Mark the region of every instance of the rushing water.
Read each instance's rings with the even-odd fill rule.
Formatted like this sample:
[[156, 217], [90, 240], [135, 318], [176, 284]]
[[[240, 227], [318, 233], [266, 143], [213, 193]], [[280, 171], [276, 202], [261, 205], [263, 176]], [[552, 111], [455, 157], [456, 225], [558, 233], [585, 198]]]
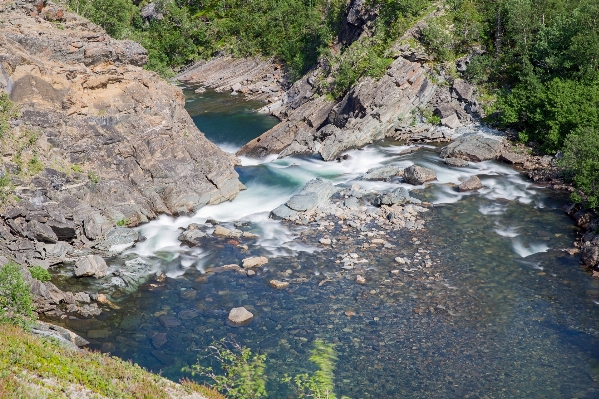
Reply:
[[[161, 271], [170, 277], [163, 281], [152, 276], [135, 289], [110, 288], [111, 277], [98, 281], [56, 277], [58, 285], [71, 290], [94, 289], [110, 293], [121, 309], [104, 312], [97, 320], [66, 322], [92, 342], [90, 346], [130, 360], [175, 380], [183, 377], [182, 367], [194, 363], [199, 352], [215, 339], [228, 337], [268, 356], [269, 389], [273, 398], [284, 398], [291, 394], [278, 380], [285, 373], [295, 374], [313, 369], [307, 358], [315, 337], [335, 344], [339, 355], [336, 378], [339, 393], [357, 398], [599, 398], [599, 284], [581, 269], [577, 258], [560, 250], [572, 246], [575, 231], [571, 221], [559, 209], [567, 200], [562, 196], [532, 184], [508, 166], [487, 161], [461, 169], [445, 166], [432, 146], [402, 156], [408, 147], [395, 143], [381, 143], [350, 152], [349, 160], [330, 164], [311, 157], [293, 157], [280, 160], [244, 160], [238, 172], [247, 189], [231, 202], [203, 208], [193, 217], [172, 218], [164, 217], [139, 228], [147, 240], [111, 262], [111, 271], [143, 264], [147, 273]], [[343, 187], [358, 182], [363, 188], [380, 190], [404, 185], [400, 180], [385, 182], [360, 182], [360, 176], [370, 168], [385, 164], [408, 166], [414, 163], [435, 169], [439, 180], [428, 187], [417, 187], [413, 194], [435, 205], [426, 215], [425, 231], [390, 233], [386, 238], [397, 247], [363, 251], [358, 238], [336, 226], [337, 235], [345, 235], [339, 248], [324, 248], [316, 242], [322, 231], [314, 226], [296, 228], [268, 218], [268, 212], [284, 202], [313, 177], [324, 177]], [[271, 117], [251, 112], [253, 104], [216, 93], [197, 95], [188, 90], [188, 109], [205, 135], [226, 149], [236, 149], [275, 123]], [[181, 228], [193, 222], [203, 224], [208, 217], [262, 236], [241, 250], [234, 240], [212, 239], [208, 245], [192, 248], [182, 247], [177, 239]], [[204, 273], [209, 267], [235, 263], [251, 255], [268, 255], [270, 263], [253, 278], [234, 272]], [[340, 273], [335, 260], [338, 252], [355, 252], [368, 261], [366, 286], [355, 284], [354, 275]], [[389, 273], [396, 268], [395, 256], [430, 257], [432, 266], [425, 272]], [[255, 318], [247, 327], [233, 328], [225, 322], [229, 309], [243, 305], [254, 313]], [[475, 193], [458, 193], [454, 184], [476, 173], [486, 187]], [[275, 290], [267, 284], [270, 279], [295, 279], [288, 289]], [[168, 328], [158, 322], [161, 315], [178, 316], [179, 326]], [[161, 345], [151, 344], [158, 334], [167, 341]]]

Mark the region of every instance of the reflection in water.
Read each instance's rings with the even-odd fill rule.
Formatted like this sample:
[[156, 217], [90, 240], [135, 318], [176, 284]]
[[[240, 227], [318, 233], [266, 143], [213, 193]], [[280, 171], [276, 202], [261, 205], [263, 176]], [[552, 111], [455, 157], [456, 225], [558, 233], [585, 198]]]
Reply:
[[[308, 352], [315, 337], [336, 344], [339, 358], [336, 382], [340, 392], [353, 398], [599, 398], [597, 385], [599, 285], [581, 270], [576, 259], [559, 250], [573, 243], [572, 222], [558, 209], [565, 201], [554, 193], [532, 185], [509, 167], [489, 161], [462, 168], [446, 167], [431, 148], [406, 155], [399, 155], [404, 146], [381, 144], [350, 152], [348, 161], [328, 164], [312, 157], [295, 157], [278, 160], [243, 160], [245, 166], [237, 168], [247, 189], [235, 201], [201, 209], [195, 216], [174, 219], [166, 216], [139, 228], [147, 240], [111, 262], [111, 268], [126, 285], [111, 292], [122, 309], [105, 312], [99, 320], [88, 323], [66, 322], [92, 342], [91, 347], [126, 358], [175, 380], [183, 376], [181, 368], [195, 361], [199, 349], [206, 347], [212, 340], [227, 336], [268, 355], [271, 397], [282, 398], [290, 394], [277, 380], [285, 373], [295, 374], [309, 370]], [[386, 182], [362, 182], [359, 177], [371, 167], [390, 164], [406, 167], [414, 163], [435, 169], [439, 180], [428, 187], [416, 187], [415, 196], [437, 205], [426, 216], [426, 232], [390, 234], [386, 237], [396, 248], [362, 249], [358, 236], [349, 232], [344, 243], [333, 249], [316, 245], [320, 232], [315, 226], [298, 228], [268, 219], [268, 212], [285, 201], [313, 177], [323, 177], [343, 186], [358, 182], [363, 188], [381, 190], [401, 186], [414, 189], [398, 180]], [[262, 237], [240, 250], [235, 240], [215, 240], [199, 248], [187, 248], [178, 241], [179, 228], [197, 222], [210, 234], [212, 227], [203, 223], [210, 217], [233, 229], [235, 224]], [[204, 274], [208, 267], [235, 263], [250, 255], [268, 255], [269, 265], [253, 278], [234, 272]], [[367, 286], [356, 285], [353, 275], [343, 274], [335, 260], [339, 252], [355, 252], [368, 261]], [[394, 257], [431, 257], [435, 276], [407, 272], [389, 273], [397, 267]], [[256, 315], [249, 327], [233, 328], [224, 323], [229, 309], [243, 305]], [[112, 282], [100, 280], [95, 288], [89, 280], [64, 279], [56, 283], [73, 290], [107, 290]], [[472, 175], [479, 175], [485, 188], [476, 193], [458, 193], [455, 186]], [[229, 101], [211, 103], [208, 120], [224, 119], [231, 113]], [[149, 275], [139, 288], [126, 290], [127, 277], [122, 269]], [[267, 282], [275, 277], [298, 280], [285, 290], [273, 290]], [[230, 133], [243, 130], [236, 119], [225, 119]], [[197, 97], [190, 110], [197, 115], [207, 104]], [[160, 283], [151, 274], [159, 270], [171, 277]], [[176, 316], [176, 326], [170, 328], [160, 316]], [[156, 334], [165, 334], [166, 340], [155, 340]], [[211, 93], [210, 101], [225, 97]]]

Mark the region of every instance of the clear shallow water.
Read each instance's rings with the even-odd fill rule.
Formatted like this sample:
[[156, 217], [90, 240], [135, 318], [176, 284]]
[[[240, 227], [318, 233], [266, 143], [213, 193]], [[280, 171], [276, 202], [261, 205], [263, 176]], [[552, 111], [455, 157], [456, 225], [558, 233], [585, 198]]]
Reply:
[[[164, 217], [139, 229], [149, 239], [110, 264], [113, 269], [122, 268], [123, 262], [146, 262], [149, 270], [166, 272], [169, 278], [159, 282], [152, 276], [130, 295], [125, 289], [111, 291], [121, 309], [103, 313], [98, 320], [66, 323], [91, 341], [91, 347], [128, 359], [175, 380], [182, 377], [181, 367], [194, 362], [199, 350], [215, 339], [229, 336], [257, 351], [268, 353], [271, 397], [282, 398], [290, 394], [276, 380], [284, 373], [299, 373], [311, 368], [307, 359], [312, 340], [319, 337], [336, 344], [339, 355], [337, 382], [339, 393], [355, 398], [598, 398], [599, 358], [599, 284], [582, 271], [576, 258], [559, 251], [572, 245], [575, 231], [570, 220], [559, 210], [566, 198], [533, 185], [507, 166], [488, 161], [465, 168], [448, 168], [429, 147], [407, 155], [398, 155], [408, 147], [390, 143], [383, 143], [351, 152], [349, 161], [329, 164], [310, 157], [260, 161], [245, 159], [237, 172], [248, 189], [232, 202], [201, 209], [196, 216], [176, 219]], [[365, 188], [379, 190], [404, 185], [400, 182], [362, 182], [358, 177], [370, 168], [384, 164], [409, 165], [415, 163], [435, 169], [439, 181], [428, 188], [416, 188], [415, 195], [436, 205], [426, 216], [426, 230], [416, 233], [393, 232], [386, 238], [398, 246], [392, 249], [360, 250], [361, 241], [350, 230], [337, 249], [324, 248], [316, 243], [322, 232], [311, 226], [304, 231], [267, 219], [268, 211], [284, 202], [313, 177], [323, 177], [343, 186], [358, 182]], [[201, 248], [185, 248], [177, 240], [179, 229], [193, 222], [202, 223], [213, 217], [229, 227], [238, 220], [251, 222], [241, 229], [261, 234], [260, 240], [246, 242], [249, 250], [240, 250], [234, 240], [213, 239]], [[236, 263], [250, 255], [266, 255], [272, 260], [254, 279], [234, 272], [204, 274], [207, 267]], [[368, 261], [365, 287], [354, 283], [354, 275], [341, 273], [334, 261], [338, 252], [355, 252]], [[395, 256], [413, 256], [420, 249], [429, 250], [434, 265], [428, 274], [420, 272], [393, 274]], [[187, 104], [193, 117], [207, 105], [206, 121], [229, 115], [233, 106], [226, 95], [214, 95]], [[245, 306], [256, 315], [248, 327], [231, 328], [225, 322], [227, 312], [234, 306]], [[102, 281], [64, 279], [58, 282], [61, 288], [107, 291]], [[455, 184], [473, 174], [479, 175], [485, 187], [477, 193], [457, 193]], [[303, 279], [284, 290], [274, 290], [267, 285], [270, 279]], [[178, 316], [182, 324], [172, 328], [163, 327], [157, 318], [162, 315]], [[166, 333], [166, 344], [153, 348], [150, 337]], [[245, 125], [228, 118], [233, 133]], [[203, 132], [202, 119], [195, 119]]]

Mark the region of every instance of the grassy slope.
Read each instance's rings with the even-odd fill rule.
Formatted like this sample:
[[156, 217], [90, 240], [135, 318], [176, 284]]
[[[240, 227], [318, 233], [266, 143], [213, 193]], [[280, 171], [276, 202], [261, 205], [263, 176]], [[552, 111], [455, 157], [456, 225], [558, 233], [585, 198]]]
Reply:
[[21, 328], [7, 324], [0, 324], [0, 398], [57, 398], [78, 397], [99, 398], [103, 397], [114, 398], [196, 398], [220, 399], [224, 397], [201, 386], [190, 383], [182, 385], [176, 384], [128, 362], [96, 352], [84, 351], [74, 351], [63, 347], [54, 341], [32, 335]]

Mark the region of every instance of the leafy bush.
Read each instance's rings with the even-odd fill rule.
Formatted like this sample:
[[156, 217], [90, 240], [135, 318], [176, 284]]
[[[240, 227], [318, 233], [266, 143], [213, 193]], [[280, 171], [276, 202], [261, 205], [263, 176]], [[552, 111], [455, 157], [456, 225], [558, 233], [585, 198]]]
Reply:
[[34, 315], [33, 310], [32, 295], [30, 292], [30, 288], [23, 278], [21, 267], [12, 261], [0, 268], [0, 322], [6, 322], [22, 326], [27, 326], [29, 321]]
[[112, 36], [119, 39], [126, 38], [132, 19], [139, 11], [137, 7], [133, 4], [131, 0], [69, 0], [68, 3], [71, 9], [76, 13], [84, 17], [101, 26]]
[[10, 128], [9, 121], [10, 119], [18, 117], [19, 113], [18, 107], [11, 101], [7, 93], [3, 92], [0, 95], [0, 139], [8, 132]]
[[321, 340], [315, 340], [314, 347], [311, 351], [310, 361], [314, 363], [318, 369], [313, 374], [300, 374], [293, 377], [285, 376], [284, 381], [291, 384], [300, 399], [310, 398], [319, 399], [336, 399], [337, 397], [334, 392], [335, 385], [334, 378], [335, 362], [338, 360], [334, 349], [334, 345], [325, 343]]
[[50, 274], [47, 270], [42, 267], [38, 265], [29, 268], [30, 273], [33, 278], [43, 282], [49, 281], [51, 279], [51, 275]]
[[13, 189], [13, 186], [9, 176], [7, 172], [2, 173], [0, 170], [0, 205], [1, 205], [6, 202], [6, 201], [9, 197]]
[[563, 154], [560, 165], [574, 184], [581, 191], [578, 193], [574, 193], [572, 199], [577, 202], [582, 203], [592, 208], [599, 206], [599, 129], [595, 128], [579, 128], [568, 135], [565, 140]]
[[541, 83], [535, 79], [520, 83], [511, 91], [500, 96], [498, 106], [501, 111], [500, 121], [504, 124], [513, 126], [522, 129], [521, 136], [522, 141], [535, 141], [539, 143], [543, 151], [554, 152], [562, 148], [564, 140], [569, 133], [583, 127], [599, 128], [599, 83], [585, 82], [555, 78], [546, 83]]
[[207, 377], [213, 381], [211, 387], [226, 394], [228, 398], [235, 399], [255, 399], [267, 397], [265, 385], [266, 385], [265, 365], [266, 355], [253, 355], [250, 349], [242, 346], [235, 342], [223, 340], [213, 342], [208, 348], [208, 355], [203, 358], [212, 358], [216, 360], [224, 374], [216, 374], [211, 366], [202, 366], [199, 362], [184, 370], [196, 375]]

